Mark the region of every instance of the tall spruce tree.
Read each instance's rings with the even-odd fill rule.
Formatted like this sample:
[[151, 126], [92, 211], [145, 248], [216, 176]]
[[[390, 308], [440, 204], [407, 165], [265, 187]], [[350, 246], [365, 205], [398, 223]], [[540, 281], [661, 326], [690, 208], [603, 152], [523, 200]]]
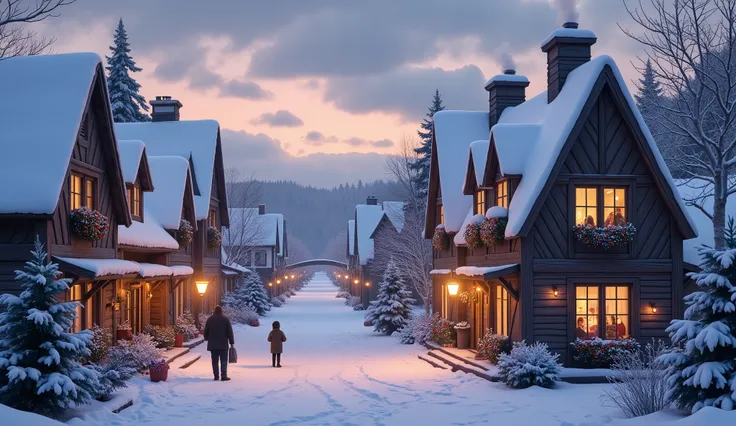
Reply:
[[109, 47], [112, 53], [111, 57], [106, 55], [108, 76], [107, 80], [114, 121], [119, 122], [133, 122], [150, 121], [150, 117], [142, 111], [148, 111], [149, 107], [145, 99], [139, 92], [141, 86], [129, 74], [135, 72], [139, 72], [143, 69], [138, 67], [130, 55], [131, 50], [129, 46], [128, 37], [121, 18], [114, 34], [114, 45]]
[[651, 63], [651, 60], [648, 60], [644, 69], [642, 76], [637, 85], [639, 92], [634, 96], [637, 105], [641, 113], [644, 115], [654, 112], [657, 105], [660, 103], [663, 93], [660, 83], [656, 79]]
[[246, 306], [252, 308], [261, 316], [270, 310], [269, 298], [258, 273], [253, 272], [248, 274], [245, 278], [241, 278], [236, 285], [234, 291], [223, 296], [223, 305], [236, 309], [241, 306]]
[[429, 171], [431, 159], [431, 150], [433, 135], [433, 117], [435, 113], [445, 109], [441, 97], [439, 90], [437, 89], [427, 113], [421, 124], [421, 129], [417, 132], [421, 140], [421, 145], [414, 150], [421, 157], [410, 166], [415, 173], [415, 185], [418, 194], [421, 199], [417, 201], [422, 204], [427, 195], [429, 180]]
[[699, 290], [683, 298], [688, 307], [682, 320], [673, 320], [667, 330], [676, 349], [661, 356], [659, 360], [668, 366], [668, 396], [679, 408], [689, 410], [693, 413], [706, 406], [718, 407], [728, 411], [736, 408], [736, 285], [736, 236], [736, 227], [731, 217], [726, 232], [727, 249], [721, 251], [703, 246], [700, 250], [702, 272], [689, 275], [697, 284]]
[[0, 403], [20, 410], [34, 412], [48, 416], [55, 417], [71, 406], [85, 404], [98, 394], [100, 374], [95, 369], [82, 365], [83, 360], [88, 359], [91, 353], [88, 347], [92, 338], [92, 333], [88, 331], [73, 333], [69, 332], [75, 320], [78, 302], [59, 303], [59, 299], [69, 288], [70, 278], [58, 279], [58, 265], [47, 262], [47, 254], [37, 236], [32, 260], [26, 263], [25, 271], [16, 271], [16, 280], [21, 283], [22, 291], [20, 295], [4, 294], [0, 297]]
[[374, 325], [374, 331], [389, 335], [398, 330], [400, 330], [406, 326], [411, 317], [412, 306], [415, 301], [411, 296], [411, 292], [407, 289], [404, 281], [393, 259], [390, 259], [388, 263], [379, 288], [379, 292], [376, 300], [371, 302], [364, 319]]

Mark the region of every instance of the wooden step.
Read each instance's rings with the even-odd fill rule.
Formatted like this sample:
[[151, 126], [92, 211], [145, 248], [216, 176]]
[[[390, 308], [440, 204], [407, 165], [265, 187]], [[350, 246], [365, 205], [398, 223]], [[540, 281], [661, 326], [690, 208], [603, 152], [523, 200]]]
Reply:
[[427, 358], [422, 356], [423, 355], [418, 355], [418, 358], [430, 364], [431, 365], [435, 368], [437, 368], [445, 370], [448, 368], [444, 366]]
[[493, 382], [497, 382], [501, 379], [497, 376], [493, 376], [487, 373], [487, 369], [479, 370], [481, 369], [476, 368], [470, 363], [463, 363], [461, 359], [457, 359], [460, 357], [450, 357], [447, 353], [434, 349], [429, 351], [428, 355], [450, 366], [451, 371], [462, 371], [467, 374], [472, 374], [489, 381]]
[[199, 360], [200, 358], [201, 360], [201, 354], [194, 354], [186, 358], [181, 358], [182, 364], [177, 368], [181, 369], [185, 369], [189, 367]]

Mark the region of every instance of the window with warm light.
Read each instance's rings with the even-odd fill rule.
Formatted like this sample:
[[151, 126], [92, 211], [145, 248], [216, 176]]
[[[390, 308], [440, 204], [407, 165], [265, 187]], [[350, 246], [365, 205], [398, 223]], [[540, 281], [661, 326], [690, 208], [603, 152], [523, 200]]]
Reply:
[[605, 219], [604, 226], [622, 226], [626, 224], [626, 218], [625, 189], [621, 188], [604, 188], [603, 192], [604, 196], [603, 212]]
[[444, 206], [441, 204], [439, 204], [437, 208], [438, 208], [438, 216], [439, 220], [438, 224], [444, 224], [445, 219], [444, 218]]
[[[71, 332], [77, 332], [82, 331], [83, 327], [82, 320], [83, 322], [83, 307], [79, 305], [75, 307], [76, 316], [73, 322]], [[81, 303], [83, 296], [83, 287], [79, 283], [74, 285], [70, 286], [69, 297], [70, 301], [75, 301]]]
[[508, 186], [508, 181], [504, 180], [496, 184], [496, 205], [501, 207], [508, 208], [509, 201]]
[[600, 226], [621, 226], [626, 225], [627, 221], [626, 188], [618, 187], [607, 187], [586, 186], [575, 188], [575, 220], [577, 225]]
[[217, 219], [216, 210], [214, 209], [210, 209], [207, 221], [209, 226], [216, 227], [217, 227]]
[[508, 292], [503, 285], [498, 284], [496, 294], [496, 330], [498, 334], [504, 335], [508, 335], [509, 318], [508, 317]]
[[485, 191], [483, 190], [478, 190], [477, 192], [476, 190], [475, 201], [475, 213], [478, 214], [485, 214]]
[[76, 173], [72, 173], [70, 176], [70, 205], [72, 210], [85, 206], [91, 209], [95, 209], [95, 200], [96, 196], [95, 189], [95, 181], [93, 178]]
[[597, 220], [597, 188], [585, 187], [576, 187], [575, 209], [576, 219], [576, 224], [581, 225], [596, 226]]
[[128, 200], [129, 210], [132, 216], [137, 217], [141, 217], [141, 202], [142, 200], [140, 187], [135, 185], [129, 185], [127, 188], [127, 196]]
[[[630, 290], [628, 286], [616, 285], [593, 286], [587, 285], [576, 286], [576, 301], [575, 332], [576, 338], [583, 339], [602, 338], [610, 340], [626, 338], [630, 335], [629, 307], [630, 303]], [[604, 335], [600, 335], [602, 326], [605, 326]], [[601, 295], [604, 301], [601, 305]], [[600, 310], [602, 305], [604, 309]]]
[[83, 206], [83, 177], [75, 174], [72, 174], [70, 178], [70, 194], [71, 208], [72, 210], [77, 209]]

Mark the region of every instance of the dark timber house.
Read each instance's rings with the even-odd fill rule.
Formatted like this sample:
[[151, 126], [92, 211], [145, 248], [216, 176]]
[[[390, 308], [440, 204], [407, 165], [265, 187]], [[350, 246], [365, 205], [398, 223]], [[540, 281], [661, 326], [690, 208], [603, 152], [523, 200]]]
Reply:
[[[474, 332], [473, 343], [486, 327], [517, 340], [544, 341], [568, 363], [572, 362], [570, 343], [578, 337], [612, 339], [666, 337], [665, 329], [671, 319], [681, 316], [684, 274], [683, 242], [697, 234], [669, 172], [614, 61], [606, 55], [591, 59], [591, 47], [597, 40], [592, 32], [578, 29], [576, 23], [567, 23], [542, 42], [542, 49], [547, 55], [547, 91], [525, 101], [526, 78], [511, 72], [492, 78], [486, 86], [490, 98], [489, 113], [443, 111], [436, 114], [425, 236], [431, 238], [437, 226], [443, 224], [448, 232], [457, 233], [450, 247], [434, 254], [435, 310], [459, 320], [469, 320]], [[508, 221], [503, 242], [477, 249], [467, 247], [462, 234], [476, 216], [495, 206], [505, 207]], [[634, 241], [608, 250], [582, 245], [573, 232], [576, 225], [608, 226], [631, 223], [638, 229]], [[460, 283], [460, 291], [476, 292], [480, 295], [465, 306], [448, 294], [447, 283]]]
[[[123, 276], [136, 276], [139, 270], [116, 260], [118, 225], [129, 227], [131, 220], [126, 201], [126, 189], [122, 174], [102, 63], [98, 55], [89, 53], [9, 58], [0, 62], [0, 90], [3, 100], [0, 104], [0, 172], [5, 183], [0, 190], [0, 292], [19, 292], [20, 288], [14, 273], [29, 259], [35, 236], [44, 243], [51, 259], [59, 263], [64, 276], [73, 279], [68, 298], [82, 302], [75, 329], [89, 328], [93, 323], [111, 327], [113, 304], [104, 296]], [[81, 206], [98, 211], [108, 218], [110, 227], [102, 239], [94, 241], [81, 240], [70, 230], [70, 213]]]
[[[194, 202], [194, 218], [197, 224], [191, 253], [194, 281], [203, 280], [209, 282], [204, 296], [199, 296], [195, 286], [191, 286], [189, 294], [194, 300], [192, 310], [195, 315], [202, 311], [209, 312], [217, 305], [225, 291], [225, 274], [221, 260], [221, 247], [208, 241], [216, 232], [229, 225], [221, 141], [219, 124], [213, 120], [179, 120], [181, 103], [166, 96], [159, 96], [152, 102], [152, 122], [136, 123], [115, 123], [115, 131], [120, 140], [139, 140], [144, 143], [149, 156], [180, 156], [189, 163]], [[177, 262], [181, 262], [186, 256], [186, 252], [175, 256]]]

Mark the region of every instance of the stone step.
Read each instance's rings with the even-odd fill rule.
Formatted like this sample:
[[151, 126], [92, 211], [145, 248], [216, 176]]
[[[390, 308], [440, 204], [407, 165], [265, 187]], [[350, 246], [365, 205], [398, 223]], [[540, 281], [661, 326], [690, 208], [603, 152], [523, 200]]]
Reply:
[[448, 368], [444, 366], [421, 355], [418, 355], [418, 358], [428, 363], [434, 367], [435, 368], [437, 368], [445, 370]]
[[445, 351], [441, 351], [433, 349], [428, 352], [428, 355], [448, 365], [453, 372], [458, 371], [462, 371], [467, 374], [472, 374], [491, 382], [497, 382], [501, 379], [497, 376], [489, 374], [487, 368], [479, 368], [475, 366], [475, 363], [467, 363], [460, 357], [450, 355]]
[[[424, 346], [428, 346], [432, 350], [440, 351], [444, 354], [464, 363], [487, 372], [489, 369], [481, 364], [473, 361], [467, 358], [465, 358], [433, 342], [426, 342], [428, 343]], [[478, 353], [477, 352], [470, 350], [466, 351], [474, 356]]]
[[193, 354], [191, 355], [180, 359], [181, 363], [178, 368], [181, 369], [185, 369], [189, 367], [199, 360], [200, 358], [201, 360], [201, 354]]

